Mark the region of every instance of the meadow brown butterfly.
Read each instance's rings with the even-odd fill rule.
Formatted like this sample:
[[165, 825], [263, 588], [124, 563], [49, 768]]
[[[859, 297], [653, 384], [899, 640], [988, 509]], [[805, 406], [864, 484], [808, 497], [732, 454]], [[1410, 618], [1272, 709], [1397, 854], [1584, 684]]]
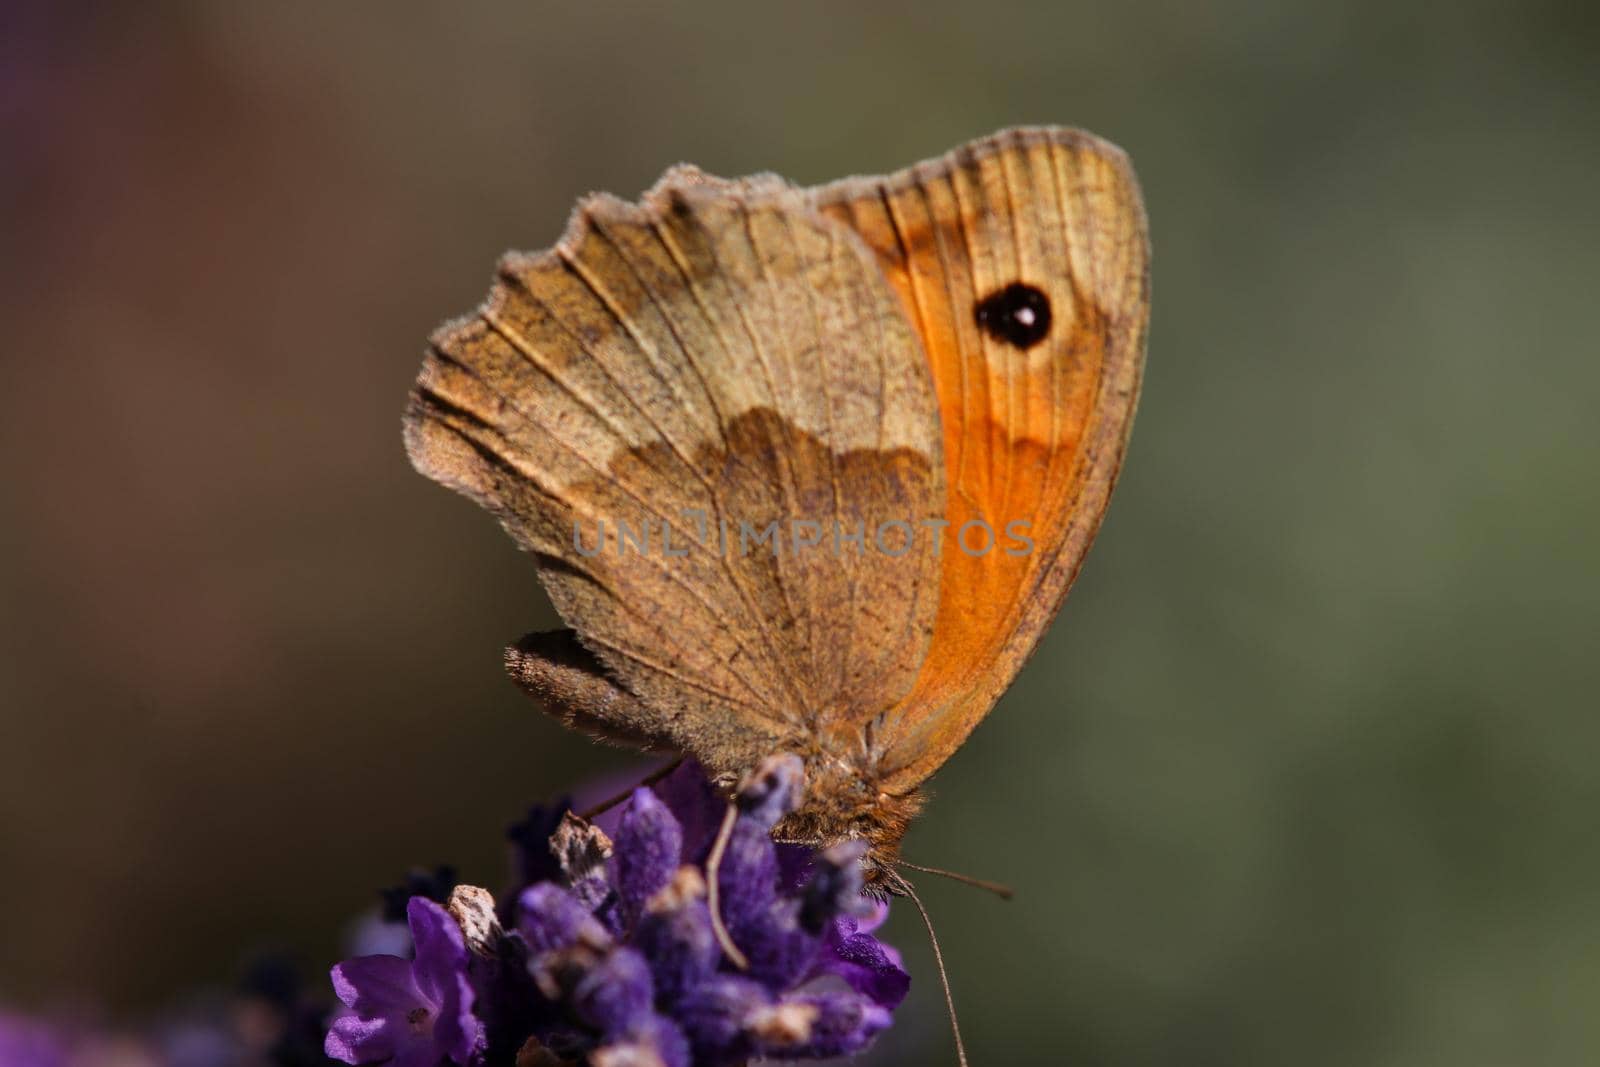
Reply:
[[486, 304], [435, 333], [404, 422], [407, 451], [418, 470], [485, 506], [538, 562], [543, 582], [569, 630], [531, 635], [507, 652], [509, 672], [554, 715], [607, 741], [690, 754], [722, 781], [733, 782], [779, 752], [804, 761], [806, 802], [778, 831], [800, 842], [867, 841], [869, 870], [884, 881], [926, 780], [955, 752], [1017, 674], [1062, 603], [1100, 522], [1128, 440], [1140, 380], [1148, 306], [1147, 230], [1138, 187], [1123, 152], [1087, 133], [1057, 127], [1007, 130], [887, 177], [855, 178], [804, 190], [770, 174], [726, 181], [685, 165], [670, 169], [637, 205], [603, 194], [583, 199], [552, 250], [504, 256]]

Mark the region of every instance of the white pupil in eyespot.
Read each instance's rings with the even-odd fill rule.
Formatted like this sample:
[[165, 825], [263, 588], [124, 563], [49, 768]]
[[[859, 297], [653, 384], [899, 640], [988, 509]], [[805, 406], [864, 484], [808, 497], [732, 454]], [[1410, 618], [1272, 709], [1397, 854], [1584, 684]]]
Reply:
[[1030, 327], [1035, 324], [1036, 319], [1034, 310], [1029, 307], [1024, 307], [1017, 309], [1014, 313], [1015, 321], [1020, 325], [1026, 327]]

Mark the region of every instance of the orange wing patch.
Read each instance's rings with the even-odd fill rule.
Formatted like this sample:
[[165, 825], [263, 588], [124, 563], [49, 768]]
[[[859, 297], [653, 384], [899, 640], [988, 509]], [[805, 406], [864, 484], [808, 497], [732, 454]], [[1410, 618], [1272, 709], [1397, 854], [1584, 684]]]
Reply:
[[933, 374], [942, 425], [947, 491], [939, 600], [932, 643], [910, 694], [884, 715], [876, 737], [883, 749], [881, 785], [891, 792], [910, 792], [955, 751], [1014, 678], [1062, 603], [1102, 517], [1130, 432], [1142, 365], [1148, 306], [1148, 254], [1144, 211], [1134, 177], [1121, 150], [1079, 131], [1045, 128], [1008, 131], [886, 178], [850, 179], [815, 190], [813, 200], [825, 215], [849, 224], [871, 247], [920, 336]]

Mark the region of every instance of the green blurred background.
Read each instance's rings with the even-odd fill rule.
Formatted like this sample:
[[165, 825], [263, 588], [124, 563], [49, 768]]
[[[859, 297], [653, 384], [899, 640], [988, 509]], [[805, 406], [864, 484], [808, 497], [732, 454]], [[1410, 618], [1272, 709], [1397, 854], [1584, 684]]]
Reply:
[[[0, 180], [0, 510], [0, 999], [30, 1007], [91, 998], [132, 1014], [229, 976], [251, 950], [288, 945], [314, 968], [336, 957], [343, 922], [410, 864], [454, 861], [468, 880], [499, 884], [503, 827], [526, 803], [628, 761], [546, 722], [500, 675], [501, 645], [553, 620], [531, 565], [483, 513], [411, 472], [399, 446], [399, 412], [431, 327], [479, 300], [500, 251], [548, 245], [583, 191], [638, 192], [679, 159], [729, 175], [770, 168], [802, 182], [895, 168], [1010, 123], [1081, 124], [1131, 152], [1153, 220], [1154, 314], [1145, 398], [1120, 489], [1076, 593], [1021, 680], [943, 774], [908, 856], [1018, 884], [1010, 906], [954, 885], [927, 886], [976, 1064], [1565, 1065], [1600, 1061], [1600, 654], [1596, 173], [1600, 171], [1600, 24], [1582, 4], [974, 3], [6, 6]], [[912, 911], [893, 923], [918, 983], [875, 1063], [953, 1063], [931, 963]]]

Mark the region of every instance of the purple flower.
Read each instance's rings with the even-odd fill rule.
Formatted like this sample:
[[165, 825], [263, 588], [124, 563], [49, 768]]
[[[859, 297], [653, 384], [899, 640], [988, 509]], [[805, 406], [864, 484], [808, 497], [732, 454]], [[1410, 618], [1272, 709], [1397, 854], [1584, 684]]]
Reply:
[[480, 1041], [481, 1026], [473, 1013], [475, 993], [467, 974], [469, 957], [460, 926], [442, 907], [420, 895], [409, 900], [406, 913], [415, 949], [414, 959], [380, 955], [358, 957], [335, 966], [332, 971], [334, 991], [347, 1010], [335, 1018], [324, 1043], [327, 1056], [351, 1064], [384, 1063], [399, 1067], [436, 1067], [444, 1058], [465, 1065], [473, 1058]]
[[[415, 961], [381, 956], [352, 960], [335, 969], [335, 989], [350, 1010], [333, 1022], [327, 1054], [348, 1063], [394, 1062], [399, 1067], [437, 1067], [445, 1059], [475, 1067], [587, 1063], [601, 1067], [733, 1067], [764, 1056], [788, 1061], [859, 1053], [887, 1025], [910, 984], [897, 953], [872, 934], [888, 910], [862, 896], [862, 844], [851, 841], [820, 852], [772, 842], [772, 828], [800, 802], [802, 766], [795, 757], [774, 757], [742, 783], [718, 869], [707, 867], [729, 801], [689, 762], [651, 788], [641, 788], [596, 826], [568, 813], [558, 821], [538, 808], [514, 832], [517, 873], [549, 872], [497, 902], [486, 890], [457, 886], [445, 910], [419, 896], [408, 909], [417, 949]], [[715, 877], [719, 915], [735, 951], [725, 951], [713, 920], [709, 880]], [[537, 856], [534, 835], [546, 829], [546, 860]]]
[[[544, 996], [561, 1007], [564, 1023], [533, 1037], [567, 1058], [587, 1055], [591, 1062], [733, 1065], [761, 1055], [793, 1060], [859, 1053], [890, 1021], [890, 1015], [910, 984], [896, 952], [878, 941], [858, 920], [879, 914], [862, 895], [861, 846], [849, 843], [814, 856], [807, 850], [773, 844], [771, 828], [799, 802], [801, 769], [798, 759], [776, 757], [753, 774], [737, 795], [738, 812], [717, 875], [720, 914], [736, 947], [749, 961], [747, 972], [733, 966], [718, 941], [708, 904], [706, 860], [726, 803], [689, 764], [653, 788], [637, 790], [615, 823], [614, 842], [592, 827], [566, 830], [605, 840], [606, 862], [565, 871], [564, 884], [540, 883], [521, 894], [516, 921], [528, 966]], [[576, 853], [570, 844], [557, 855]]]

